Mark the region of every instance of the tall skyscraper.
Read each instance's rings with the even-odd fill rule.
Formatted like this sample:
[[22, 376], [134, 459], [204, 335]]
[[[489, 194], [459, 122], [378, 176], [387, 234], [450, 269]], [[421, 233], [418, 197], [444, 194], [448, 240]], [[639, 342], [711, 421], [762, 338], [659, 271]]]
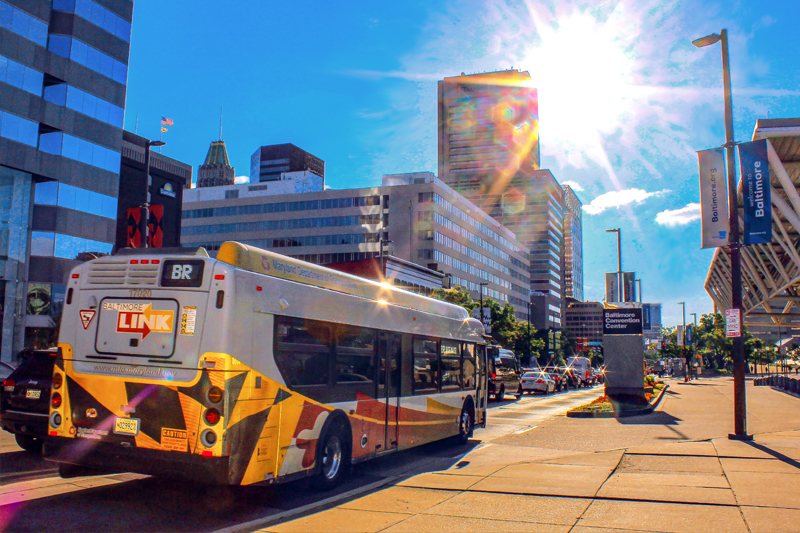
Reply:
[[0, 357], [6, 361], [13, 360], [24, 345], [47, 345], [53, 342], [63, 300], [66, 275], [87, 252], [110, 252], [115, 241], [123, 124], [133, 3], [129, 0], [0, 0]]
[[438, 83], [439, 135], [439, 174], [441, 179], [515, 234], [522, 245], [530, 250], [530, 288], [533, 293], [543, 293], [533, 300], [535, 306], [545, 306], [533, 314], [537, 329], [560, 329], [562, 325], [563, 303], [563, 192], [550, 171], [539, 169], [538, 94], [531, 82], [530, 73], [512, 70], [444, 78]]
[[230, 165], [225, 143], [223, 140], [211, 142], [208, 152], [203, 164], [199, 166], [197, 188], [230, 185], [234, 185], [235, 169]]
[[292, 144], [291, 143], [259, 147], [251, 156], [250, 183], [277, 181], [281, 179], [281, 174], [285, 172], [310, 171], [324, 179], [325, 165], [324, 161]]
[[570, 186], [563, 185], [565, 204], [564, 232], [565, 242], [564, 253], [565, 263], [564, 267], [565, 277], [565, 296], [580, 301], [584, 300], [583, 280], [582, 235], [582, 203]]

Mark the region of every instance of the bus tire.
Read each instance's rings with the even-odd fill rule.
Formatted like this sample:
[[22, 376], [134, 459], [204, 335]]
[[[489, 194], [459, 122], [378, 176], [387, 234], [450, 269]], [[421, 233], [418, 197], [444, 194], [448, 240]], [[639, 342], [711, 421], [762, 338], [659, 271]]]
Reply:
[[26, 435], [19, 434], [15, 434], [15, 439], [18, 446], [29, 453], [40, 454], [42, 453], [43, 443], [42, 439]]
[[499, 391], [495, 393], [495, 400], [498, 401], [503, 401], [505, 394], [505, 389], [504, 385], [501, 385]]
[[463, 407], [459, 419], [459, 432], [455, 439], [455, 443], [458, 445], [463, 445], [467, 444], [474, 433], [474, 422], [475, 418], [472, 403], [468, 398]]
[[325, 430], [319, 442], [317, 452], [318, 464], [318, 474], [313, 478], [312, 483], [313, 488], [319, 491], [325, 491], [333, 489], [343, 481], [349, 471], [351, 454], [350, 447], [346, 424], [339, 419], [335, 419]]

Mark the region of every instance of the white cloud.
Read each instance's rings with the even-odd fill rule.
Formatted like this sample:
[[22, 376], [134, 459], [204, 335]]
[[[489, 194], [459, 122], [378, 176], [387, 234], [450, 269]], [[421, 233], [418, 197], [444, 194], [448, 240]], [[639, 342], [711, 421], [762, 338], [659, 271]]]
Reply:
[[249, 176], [241, 175], [243, 176], [237, 176], [233, 179], [235, 184], [240, 184], [249, 183]]
[[656, 223], [664, 226], [671, 227], [686, 225], [701, 218], [701, 205], [698, 203], [688, 203], [685, 207], [674, 210], [666, 210], [658, 213], [655, 219]]
[[583, 210], [588, 214], [592, 215], [599, 214], [610, 208], [616, 208], [633, 203], [641, 204], [648, 198], [670, 192], [669, 190], [665, 190], [653, 192], [648, 192], [641, 189], [632, 188], [616, 191], [611, 191], [603, 194], [597, 197], [588, 204], [583, 206]]
[[565, 186], [568, 186], [574, 191], [580, 192], [585, 190], [584, 189], [581, 185], [574, 181], [569, 180], [561, 182], [561, 184]]

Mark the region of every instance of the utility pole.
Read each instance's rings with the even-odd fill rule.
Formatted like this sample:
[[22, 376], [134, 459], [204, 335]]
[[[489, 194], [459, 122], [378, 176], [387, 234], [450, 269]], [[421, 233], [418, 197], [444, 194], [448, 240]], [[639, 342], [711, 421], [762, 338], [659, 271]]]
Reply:
[[618, 265], [618, 280], [619, 302], [623, 302], [623, 277], [622, 270], [621, 247], [621, 228], [612, 229], [606, 230], [607, 233], [611, 233], [613, 232], [617, 233]]

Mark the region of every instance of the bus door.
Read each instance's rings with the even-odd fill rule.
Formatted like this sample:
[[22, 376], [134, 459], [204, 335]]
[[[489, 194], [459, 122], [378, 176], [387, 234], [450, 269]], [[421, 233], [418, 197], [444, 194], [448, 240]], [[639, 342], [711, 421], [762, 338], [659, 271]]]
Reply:
[[393, 333], [381, 332], [378, 345], [378, 400], [385, 402], [385, 428], [383, 434], [383, 446], [378, 450], [388, 450], [397, 448], [398, 442], [399, 401], [400, 389], [401, 351], [401, 336]]
[[487, 353], [486, 346], [478, 345], [476, 348], [477, 382], [475, 423], [476, 427], [486, 427], [486, 412], [488, 400], [488, 376]]

